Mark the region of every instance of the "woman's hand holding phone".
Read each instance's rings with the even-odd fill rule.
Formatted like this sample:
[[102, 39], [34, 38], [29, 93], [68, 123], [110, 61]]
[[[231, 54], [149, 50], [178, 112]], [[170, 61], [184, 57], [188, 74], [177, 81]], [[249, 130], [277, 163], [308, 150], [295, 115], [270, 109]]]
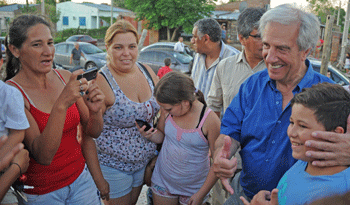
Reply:
[[152, 141], [151, 139], [155, 132], [156, 134], [157, 130], [150, 126], [146, 121], [138, 119], [136, 119], [135, 122], [136, 126], [141, 134], [141, 135], [147, 139]]

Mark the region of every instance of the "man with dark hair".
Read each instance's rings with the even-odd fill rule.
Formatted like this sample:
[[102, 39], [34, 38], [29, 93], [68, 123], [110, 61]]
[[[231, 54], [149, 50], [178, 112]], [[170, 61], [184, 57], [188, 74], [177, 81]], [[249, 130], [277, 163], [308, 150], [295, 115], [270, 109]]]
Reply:
[[206, 100], [209, 91], [216, 68], [218, 64], [221, 60], [225, 58], [239, 53], [238, 50], [228, 46], [222, 41], [221, 36], [221, 28], [218, 22], [211, 18], [199, 19], [195, 24], [192, 32], [193, 36], [191, 42], [196, 52], [193, 62], [192, 72], [191, 76], [194, 82], [196, 88], [202, 91]]
[[180, 36], [178, 39], [179, 41], [175, 44], [174, 49], [174, 51], [181, 52], [183, 53], [185, 50], [184, 44], [183, 41], [183, 37]]

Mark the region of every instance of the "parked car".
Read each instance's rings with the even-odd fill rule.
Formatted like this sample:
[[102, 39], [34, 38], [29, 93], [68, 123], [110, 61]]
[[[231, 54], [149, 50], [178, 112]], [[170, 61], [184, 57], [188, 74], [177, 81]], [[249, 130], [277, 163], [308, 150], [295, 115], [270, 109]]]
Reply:
[[150, 66], [157, 75], [159, 69], [164, 66], [164, 59], [168, 57], [171, 58], [172, 63], [170, 67], [171, 68], [175, 71], [177, 71], [188, 74], [190, 73], [189, 65], [193, 58], [193, 57], [189, 55], [184, 53], [180, 53], [170, 49], [147, 49], [145, 50], [140, 52], [138, 59], [139, 62], [144, 63]]
[[6, 60], [6, 52], [5, 41], [5, 37], [0, 37], [1, 47], [2, 58], [5, 63]]
[[[330, 73], [330, 77], [332, 80], [338, 84], [342, 85], [343, 86], [348, 85], [350, 84], [349, 80], [350, 81], [348, 77], [345, 76], [342, 72], [335, 68], [330, 64], [329, 63], [328, 70]], [[320, 72], [321, 62], [321, 61], [317, 59], [309, 58], [310, 61], [314, 70], [317, 72]]]
[[70, 36], [66, 41], [67, 42], [85, 42], [90, 43], [96, 46], [97, 46], [97, 39], [95, 39], [91, 37], [88, 35], [72, 35], [74, 36]]
[[[82, 42], [78, 42], [80, 48], [84, 54], [85, 58], [86, 56], [86, 60], [82, 57], [80, 61], [80, 66], [84, 68], [85, 69], [89, 69], [93, 67], [97, 67], [100, 68], [106, 64], [106, 53], [102, 50], [96, 46], [93, 45], [89, 43]], [[64, 42], [56, 44], [55, 45], [55, 50], [54, 62], [59, 65], [65, 68], [70, 70], [74, 68], [74, 63], [70, 64], [70, 58], [72, 50], [74, 47], [74, 42]]]
[[[141, 52], [150, 49], [159, 49], [174, 50], [175, 42], [157, 42], [142, 48], [140, 51]], [[185, 45], [185, 53], [193, 57], [195, 53], [188, 45]]]

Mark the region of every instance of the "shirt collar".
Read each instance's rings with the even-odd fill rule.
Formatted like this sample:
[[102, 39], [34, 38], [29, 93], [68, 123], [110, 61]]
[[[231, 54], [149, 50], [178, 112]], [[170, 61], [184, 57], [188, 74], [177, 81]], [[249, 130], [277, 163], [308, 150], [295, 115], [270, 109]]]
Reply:
[[243, 62], [247, 63], [244, 53], [245, 53], [245, 51], [243, 47], [242, 52], [239, 53], [238, 56], [236, 63], [239, 64], [237, 63]]
[[[293, 93], [298, 92], [302, 91], [300, 90], [302, 89], [308, 85], [310, 81], [314, 78], [314, 74], [315, 75], [311, 64], [309, 60], [307, 59], [305, 60], [305, 64], [307, 67], [307, 71], [302, 79], [293, 90]], [[277, 90], [276, 85], [276, 81], [269, 78], [268, 82], [272, 88], [272, 89], [276, 91]]]
[[222, 41], [221, 42], [221, 49], [219, 57], [220, 59], [220, 61], [223, 57], [225, 50], [229, 48], [225, 48], [228, 46]]

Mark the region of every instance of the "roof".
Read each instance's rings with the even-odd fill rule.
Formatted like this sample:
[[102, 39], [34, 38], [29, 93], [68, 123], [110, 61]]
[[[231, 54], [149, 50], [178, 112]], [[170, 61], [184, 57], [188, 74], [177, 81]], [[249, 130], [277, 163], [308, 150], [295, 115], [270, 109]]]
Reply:
[[[26, 6], [26, 4], [11, 4], [13, 5], [8, 5], [0, 7], [0, 11], [8, 12], [12, 12], [21, 8], [22, 8]], [[29, 7], [35, 6], [39, 4], [29, 4]]]
[[[102, 11], [111, 11], [111, 9], [110, 5], [102, 4], [85, 3], [84, 3], [81, 3], [84, 5], [94, 7]], [[113, 12], [123, 12], [127, 13], [128, 12], [132, 12], [132, 11], [125, 9], [124, 9], [117, 7], [113, 7]]]
[[227, 11], [220, 11], [216, 10], [218, 11], [213, 11], [211, 17], [215, 19], [233, 20], [237, 20], [240, 14], [240, 12], [236, 11], [235, 12]]

